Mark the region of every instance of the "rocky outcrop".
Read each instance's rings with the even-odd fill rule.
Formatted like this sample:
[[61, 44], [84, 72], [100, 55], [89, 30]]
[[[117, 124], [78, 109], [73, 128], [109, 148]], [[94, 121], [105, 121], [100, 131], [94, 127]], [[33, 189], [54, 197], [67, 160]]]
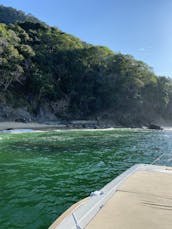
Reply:
[[13, 108], [12, 106], [4, 105], [0, 105], [0, 121], [8, 121], [25, 122], [29, 122], [35, 118], [30, 114], [30, 113], [27, 108], [28, 107]]
[[57, 121], [57, 118], [53, 111], [49, 105], [50, 104], [46, 104], [46, 103], [40, 106], [38, 111], [36, 117], [35, 117], [37, 121], [41, 122], [50, 121]]
[[[10, 121], [15, 122], [30, 123], [28, 122], [49, 123], [64, 124], [66, 128], [101, 128], [122, 127], [140, 127], [145, 126], [149, 129], [163, 130], [161, 129], [163, 128], [159, 125], [151, 123], [147, 125], [144, 124], [150, 122], [143, 120], [139, 122], [134, 121], [129, 115], [120, 115], [116, 112], [114, 113], [110, 111], [98, 113], [96, 115], [88, 117], [79, 117], [81, 116], [76, 117], [69, 112], [69, 102], [66, 98], [66, 100], [62, 100], [55, 103], [49, 103], [47, 102], [33, 106], [34, 105], [29, 103], [24, 106], [18, 107], [10, 105], [7, 105], [7, 103], [3, 102], [0, 105], [0, 122]], [[163, 123], [161, 122], [156, 120], [156, 123]]]
[[149, 124], [148, 127], [148, 129], [163, 130], [164, 129], [160, 126], [155, 124]]

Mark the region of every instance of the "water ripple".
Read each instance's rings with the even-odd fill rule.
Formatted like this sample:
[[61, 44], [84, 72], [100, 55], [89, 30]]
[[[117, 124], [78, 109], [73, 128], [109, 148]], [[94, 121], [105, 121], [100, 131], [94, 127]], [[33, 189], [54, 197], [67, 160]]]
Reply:
[[0, 136], [0, 228], [11, 228], [17, 229], [22, 228], [29, 229], [46, 228], [67, 208], [73, 203], [89, 195], [89, 193], [102, 187], [126, 169], [136, 163], [150, 163], [158, 156], [165, 152], [165, 156], [157, 163], [161, 164], [172, 165], [172, 131], [152, 131], [136, 129], [114, 129], [105, 131], [58, 131], [34, 133], [26, 133], [14, 135], [6, 134]]

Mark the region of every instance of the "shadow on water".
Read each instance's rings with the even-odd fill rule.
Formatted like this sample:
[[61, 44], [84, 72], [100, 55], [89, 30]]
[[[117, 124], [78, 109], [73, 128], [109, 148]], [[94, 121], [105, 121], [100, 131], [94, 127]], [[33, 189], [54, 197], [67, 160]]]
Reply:
[[12, 135], [8, 134], [0, 135], [0, 198], [1, 202], [0, 207], [0, 228], [24, 228], [28, 229], [43, 228], [47, 228], [52, 222], [59, 215], [72, 204], [82, 198], [87, 196], [93, 191], [99, 189], [129, 167], [137, 163], [150, 163], [160, 154], [165, 153], [164, 157], [157, 163], [161, 164], [172, 165], [172, 132], [168, 131], [151, 131], [135, 129], [119, 129], [108, 131], [68, 131], [21, 134]]

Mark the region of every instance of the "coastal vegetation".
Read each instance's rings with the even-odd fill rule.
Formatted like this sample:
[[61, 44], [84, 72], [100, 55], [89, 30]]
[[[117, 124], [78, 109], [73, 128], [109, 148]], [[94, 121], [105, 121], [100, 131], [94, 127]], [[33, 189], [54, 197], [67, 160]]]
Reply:
[[0, 112], [0, 120], [23, 120], [27, 121], [34, 120], [64, 120], [83, 119], [110, 120], [112, 124], [127, 126], [142, 126], [153, 121], [158, 122], [172, 121], [172, 79], [162, 76], [156, 76], [151, 68], [143, 62], [135, 59], [131, 56], [113, 52], [106, 47], [99, 46], [95, 46], [88, 44], [73, 36], [64, 32], [57, 28], [49, 26], [32, 16], [8, 7], [0, 6]]

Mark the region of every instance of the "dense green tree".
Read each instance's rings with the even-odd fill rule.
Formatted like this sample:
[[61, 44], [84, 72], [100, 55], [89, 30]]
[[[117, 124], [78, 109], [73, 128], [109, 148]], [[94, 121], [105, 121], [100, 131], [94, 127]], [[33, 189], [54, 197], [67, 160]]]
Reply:
[[38, 19], [33, 16], [29, 14], [25, 14], [23, 11], [14, 9], [15, 8], [9, 7], [5, 7], [2, 5], [0, 5], [0, 23], [10, 24], [13, 23], [28, 21], [35, 22], [41, 22]]

